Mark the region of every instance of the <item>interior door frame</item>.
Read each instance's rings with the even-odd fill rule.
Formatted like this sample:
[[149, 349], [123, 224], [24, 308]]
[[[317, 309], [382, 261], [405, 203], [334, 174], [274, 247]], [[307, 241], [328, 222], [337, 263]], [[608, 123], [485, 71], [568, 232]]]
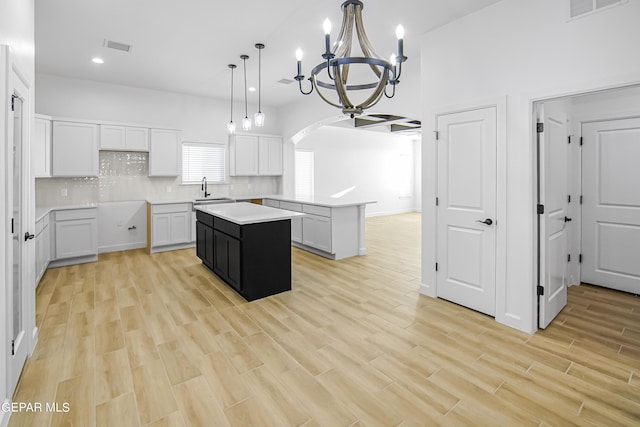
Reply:
[[[423, 161], [422, 169], [425, 201], [431, 195], [438, 195], [438, 154], [435, 133], [439, 116], [495, 107], [496, 113], [496, 252], [496, 299], [495, 320], [501, 323], [510, 323], [506, 320], [509, 315], [505, 310], [507, 294], [506, 289], [507, 263], [506, 245], [507, 239], [507, 127], [507, 96], [482, 99], [468, 103], [454, 104], [431, 110], [428, 114], [429, 120], [422, 138], [423, 160], [427, 158], [436, 159], [428, 165]], [[424, 234], [435, 237], [424, 243], [425, 250], [424, 259], [427, 263], [422, 265], [424, 281], [420, 287], [420, 292], [433, 298], [437, 298], [437, 274], [435, 270], [435, 264], [438, 258], [437, 247], [438, 214], [434, 198], [432, 203], [423, 203], [422, 228]], [[436, 220], [428, 222], [424, 220], [427, 216]], [[429, 215], [424, 215], [426, 209]]]
[[[11, 109], [11, 95], [17, 92], [23, 100], [24, 116], [22, 123], [23, 140], [21, 145], [22, 203], [21, 213], [22, 231], [35, 232], [35, 181], [32, 176], [31, 159], [31, 139], [34, 111], [32, 86], [28, 77], [12, 59], [9, 46], [0, 46], [2, 53], [5, 79], [0, 84], [3, 88], [0, 92], [3, 96], [4, 112], [3, 116], [5, 129], [2, 134], [3, 144], [3, 156], [2, 163], [5, 173], [4, 179], [6, 189], [12, 181], [13, 167], [12, 163], [13, 157], [9, 148], [13, 143], [13, 113]], [[27, 358], [33, 352], [38, 336], [38, 330], [35, 323], [35, 243], [31, 240], [29, 244], [21, 244], [22, 269], [21, 284], [23, 295], [23, 322], [25, 333], [25, 341]], [[0, 367], [3, 370], [7, 396], [11, 397], [14, 391], [11, 387], [11, 347], [9, 343], [13, 332], [9, 330], [9, 317], [14, 314], [9, 310], [12, 293], [12, 249], [8, 238], [3, 243], [5, 254], [4, 258], [5, 266], [5, 287], [2, 291], [5, 301], [5, 305], [2, 310], [4, 317], [3, 337], [6, 348], [1, 347], [4, 358]], [[4, 206], [2, 214], [6, 224], [12, 216], [12, 193], [5, 191], [2, 195]], [[9, 236], [10, 229], [4, 235]]]
[[[541, 93], [528, 95], [530, 140], [531, 151], [536, 154], [537, 146], [537, 137], [536, 124], [538, 115], [536, 105], [565, 98], [570, 98], [582, 95], [593, 94], [635, 87], [640, 87], [640, 81], [634, 81], [629, 83], [590, 88], [586, 87], [568, 92]], [[575, 116], [568, 132], [582, 138], [582, 124], [590, 122], [612, 120], [620, 118], [640, 117], [640, 110], [633, 111], [622, 111], [599, 113], [593, 115]], [[540, 250], [537, 237], [531, 240], [533, 245], [532, 258], [533, 270], [535, 274], [532, 291], [534, 296], [532, 311], [534, 315], [533, 323], [538, 331], [539, 319], [537, 288], [539, 282], [540, 260], [546, 255]], [[533, 187], [531, 203], [532, 210], [535, 214], [537, 202], [537, 195], [539, 180], [537, 164], [538, 160], [536, 155], [533, 155]], [[573, 212], [575, 231], [579, 236], [580, 242], [579, 246], [581, 246], [582, 209], [580, 207]], [[582, 191], [582, 152], [580, 151], [578, 156], [579, 162], [575, 166], [578, 170], [580, 178], [577, 182], [576, 194], [579, 195]], [[532, 222], [534, 236], [538, 236], [540, 232], [537, 219]], [[578, 263], [577, 274], [577, 282], [581, 283], [581, 272], [580, 267]]]

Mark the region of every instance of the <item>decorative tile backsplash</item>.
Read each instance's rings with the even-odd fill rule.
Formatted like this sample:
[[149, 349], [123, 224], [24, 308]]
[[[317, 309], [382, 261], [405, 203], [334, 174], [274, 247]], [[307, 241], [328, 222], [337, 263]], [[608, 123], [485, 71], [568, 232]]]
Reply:
[[[148, 153], [99, 151], [99, 177], [76, 178], [36, 178], [36, 207], [92, 204], [103, 202], [140, 200], [181, 200], [202, 197], [201, 185], [182, 185], [180, 177], [148, 177]], [[235, 196], [278, 193], [281, 178], [273, 177], [229, 177], [228, 184], [209, 184], [208, 189], [212, 197]]]

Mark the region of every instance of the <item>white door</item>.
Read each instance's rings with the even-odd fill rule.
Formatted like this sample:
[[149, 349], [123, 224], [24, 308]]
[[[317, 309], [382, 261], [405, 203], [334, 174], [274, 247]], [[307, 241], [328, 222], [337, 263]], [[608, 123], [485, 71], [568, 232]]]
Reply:
[[568, 202], [568, 136], [566, 115], [546, 104], [544, 112], [539, 119], [544, 125], [544, 131], [538, 134], [539, 166], [539, 202], [544, 208], [540, 215], [539, 230], [540, 257], [539, 262], [539, 284], [542, 288], [539, 292], [539, 328], [546, 328], [567, 303], [568, 244], [568, 228], [569, 220], [567, 216]]
[[437, 254], [438, 269], [437, 274], [437, 296], [490, 315], [494, 315], [495, 307], [496, 220], [496, 109], [493, 107], [439, 116], [437, 120], [438, 142], [438, 177]]
[[636, 294], [640, 293], [640, 118], [582, 124], [582, 171], [583, 200], [582, 211], [582, 251], [581, 278], [583, 282], [599, 285]]

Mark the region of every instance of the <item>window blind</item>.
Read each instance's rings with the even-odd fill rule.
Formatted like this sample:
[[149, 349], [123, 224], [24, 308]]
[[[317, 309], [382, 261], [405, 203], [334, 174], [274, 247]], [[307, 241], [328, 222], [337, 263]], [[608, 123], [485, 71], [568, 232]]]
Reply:
[[313, 196], [314, 194], [314, 154], [312, 151], [296, 150], [295, 155], [295, 194]]
[[225, 182], [226, 176], [225, 162], [226, 154], [225, 144], [201, 143], [183, 142], [182, 147], [182, 183], [200, 183], [205, 176], [207, 179], [208, 183], [221, 183]]

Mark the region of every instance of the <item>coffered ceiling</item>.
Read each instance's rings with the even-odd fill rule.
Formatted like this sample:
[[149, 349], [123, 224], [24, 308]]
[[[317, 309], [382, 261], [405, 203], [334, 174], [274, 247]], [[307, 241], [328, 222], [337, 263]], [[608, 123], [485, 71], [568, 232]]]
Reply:
[[[299, 98], [297, 85], [277, 83], [282, 79], [291, 79], [295, 73], [295, 49], [300, 46], [305, 50], [304, 72], [319, 63], [323, 42], [322, 21], [328, 16], [333, 23], [335, 36], [341, 20], [340, 0], [248, 0], [242, 1], [188, 0], [36, 0], [36, 72], [103, 82], [228, 99], [230, 74], [227, 64], [237, 63], [236, 82], [240, 81], [242, 70], [240, 54], [248, 54], [247, 71], [250, 86], [257, 86], [258, 75], [256, 42], [267, 45], [262, 54], [262, 100], [265, 105], [280, 106]], [[369, 37], [379, 53], [386, 56], [396, 49], [395, 28], [401, 22], [406, 29], [405, 50], [410, 59], [405, 65], [409, 72], [418, 70], [421, 34], [500, 0], [364, 0], [364, 22]], [[132, 45], [128, 53], [103, 47], [105, 39]], [[90, 61], [95, 56], [103, 57], [105, 64], [97, 65]]]

